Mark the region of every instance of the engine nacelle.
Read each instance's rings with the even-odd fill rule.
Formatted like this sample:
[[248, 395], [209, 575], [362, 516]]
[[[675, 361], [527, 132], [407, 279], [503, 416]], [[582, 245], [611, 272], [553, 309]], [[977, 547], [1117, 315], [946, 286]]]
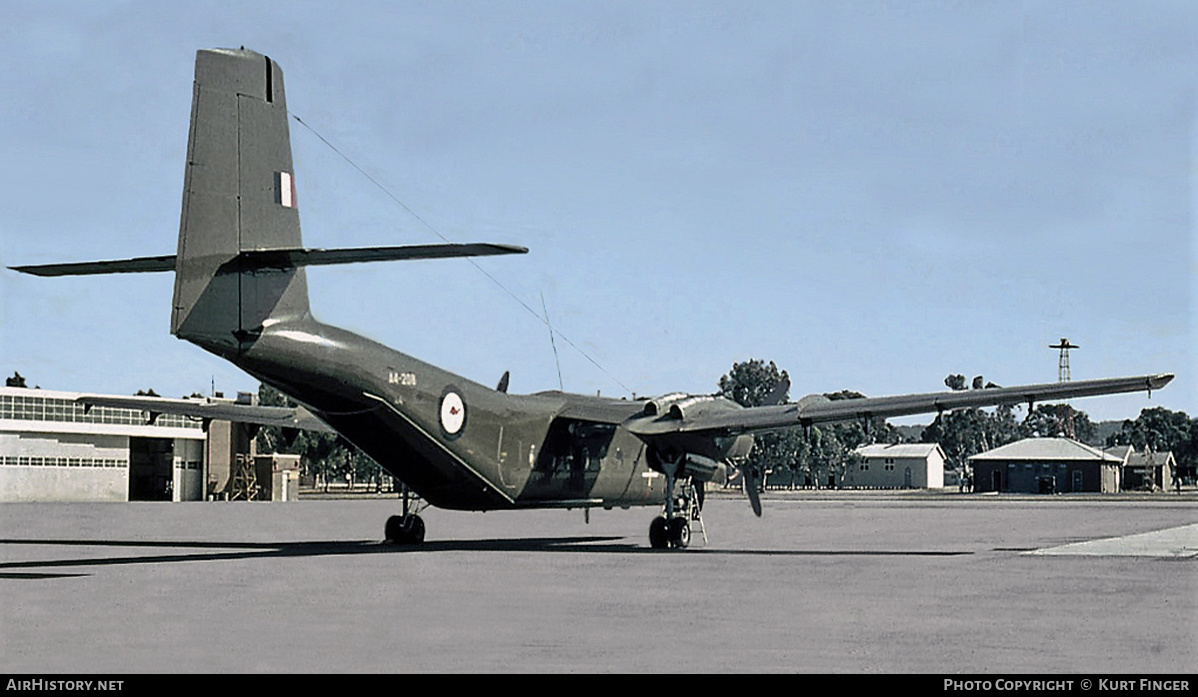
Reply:
[[727, 476], [727, 466], [723, 463], [701, 456], [688, 454], [683, 470], [684, 474], [691, 477], [696, 481], [723, 483]]
[[716, 480], [722, 483], [727, 478], [727, 465], [714, 459], [693, 453], [688, 453], [678, 450], [668, 450], [664, 451], [651, 447], [647, 451], [647, 462], [652, 470], [669, 474], [675, 474], [680, 477], [690, 477], [699, 482], [707, 482]]
[[656, 416], [668, 410], [671, 405], [678, 401], [690, 398], [690, 394], [680, 393], [672, 393], [651, 399], [646, 402], [643, 413], [646, 416]]
[[693, 396], [673, 402], [670, 406], [667, 413], [671, 418], [680, 420], [706, 414], [731, 411], [741, 409], [740, 405], [725, 398], [714, 396]]
[[673, 393], [651, 399], [645, 404], [643, 415], [648, 416], [655, 416], [664, 415], [670, 418], [679, 420], [705, 413], [719, 412], [740, 409], [739, 405], [725, 398], [711, 395], [691, 395], [683, 393]]

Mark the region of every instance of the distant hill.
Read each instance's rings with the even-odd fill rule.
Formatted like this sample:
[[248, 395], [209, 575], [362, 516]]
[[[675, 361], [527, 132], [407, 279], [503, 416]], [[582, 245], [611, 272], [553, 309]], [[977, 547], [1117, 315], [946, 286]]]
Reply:
[[1100, 446], [1104, 445], [1108, 436], [1121, 430], [1123, 420], [1116, 420], [1112, 421], [1094, 422], [1096, 443], [1088, 443], [1091, 445]]

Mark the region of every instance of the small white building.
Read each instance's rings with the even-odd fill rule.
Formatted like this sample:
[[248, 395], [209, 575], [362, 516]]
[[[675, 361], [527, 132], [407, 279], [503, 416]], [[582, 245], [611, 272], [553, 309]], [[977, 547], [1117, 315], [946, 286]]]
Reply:
[[0, 502], [57, 501], [202, 500], [205, 492], [204, 468], [206, 435], [199, 420], [164, 414], [151, 421], [149, 415], [139, 410], [95, 406], [89, 409], [76, 400], [80, 394], [36, 389], [0, 387]]
[[1119, 488], [1123, 490], [1164, 490], [1176, 486], [1177, 466], [1176, 459], [1171, 451], [1155, 452], [1149, 449], [1138, 451], [1130, 445], [1104, 447], [1102, 452], [1117, 458], [1121, 461]]
[[873, 488], [942, 488], [944, 484], [944, 464], [947, 457], [938, 443], [921, 443], [917, 444], [876, 444], [859, 447], [854, 452], [862, 458], [858, 465], [850, 465], [846, 470], [843, 482], [845, 487]]

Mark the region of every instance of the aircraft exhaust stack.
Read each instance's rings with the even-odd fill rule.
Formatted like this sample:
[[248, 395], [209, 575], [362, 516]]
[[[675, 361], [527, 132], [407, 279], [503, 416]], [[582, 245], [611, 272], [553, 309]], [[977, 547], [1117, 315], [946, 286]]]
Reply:
[[249, 50], [216, 49], [197, 51], [194, 88], [177, 255], [171, 333], [218, 353], [240, 352], [254, 342], [268, 321], [302, 317], [309, 312], [305, 270], [287, 265], [267, 266], [238, 263], [242, 253], [302, 248], [282, 72], [270, 58]]

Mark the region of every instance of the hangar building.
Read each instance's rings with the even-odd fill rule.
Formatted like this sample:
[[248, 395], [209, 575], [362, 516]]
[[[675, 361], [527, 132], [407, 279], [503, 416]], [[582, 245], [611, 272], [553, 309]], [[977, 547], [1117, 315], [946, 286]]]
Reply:
[[1123, 461], [1116, 456], [1067, 438], [1028, 438], [996, 448], [969, 458], [974, 474], [974, 492], [1072, 493], [1081, 492], [1118, 492], [1120, 485], [1120, 472]]
[[[142, 410], [96, 406], [87, 408], [76, 400], [81, 394], [37, 389], [0, 387], [0, 502], [33, 501], [191, 501], [228, 496], [234, 485], [236, 463], [253, 461], [251, 441], [243, 425], [213, 420], [206, 431], [200, 421], [183, 416], [162, 414], [152, 420]], [[264, 498], [280, 498], [271, 493], [269, 474], [263, 483]], [[298, 478], [298, 472], [285, 471], [281, 475], [293, 484]], [[298, 470], [298, 462], [288, 462], [288, 469]], [[294, 494], [295, 487], [276, 487]]]

